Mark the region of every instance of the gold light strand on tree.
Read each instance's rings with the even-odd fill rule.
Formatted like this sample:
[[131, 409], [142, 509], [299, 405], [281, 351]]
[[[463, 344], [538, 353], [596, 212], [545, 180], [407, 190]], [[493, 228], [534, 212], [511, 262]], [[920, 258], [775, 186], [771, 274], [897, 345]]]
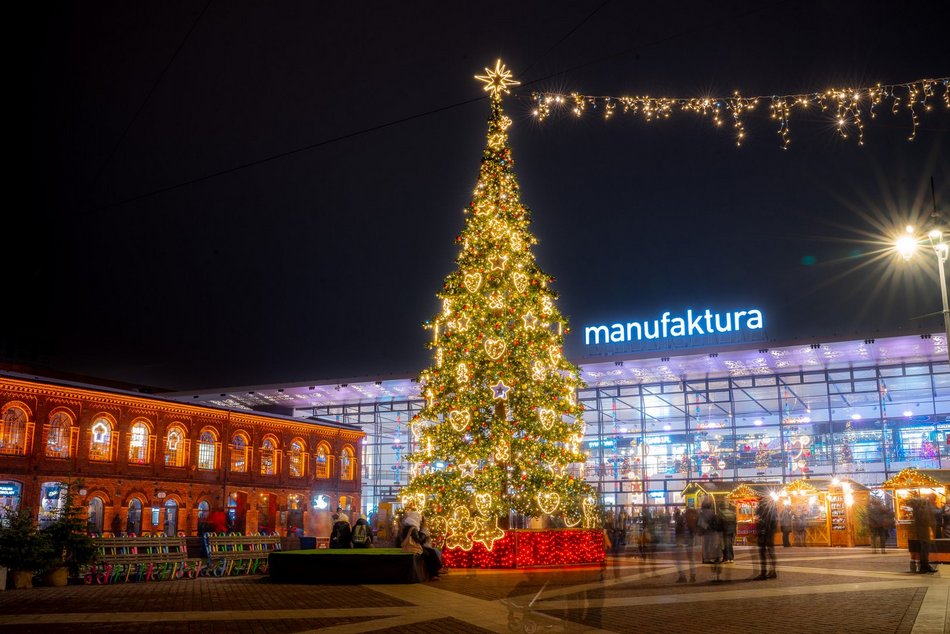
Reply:
[[535, 105], [532, 113], [540, 122], [559, 111], [569, 108], [572, 115], [580, 117], [591, 111], [602, 112], [605, 119], [610, 119], [618, 112], [638, 117], [647, 122], [670, 119], [676, 112], [693, 114], [710, 119], [716, 127], [723, 126], [723, 117], [731, 117], [737, 146], [741, 146], [747, 136], [745, 122], [749, 113], [755, 112], [761, 101], [770, 103], [770, 118], [777, 122], [783, 150], [791, 144], [790, 121], [796, 112], [817, 109], [832, 116], [838, 134], [846, 140], [853, 131], [859, 145], [864, 145], [864, 117], [876, 118], [876, 106], [889, 105], [893, 116], [906, 111], [910, 116], [910, 142], [916, 138], [920, 122], [918, 111], [932, 111], [932, 101], [939, 96], [946, 107], [950, 109], [950, 77], [920, 79], [911, 82], [850, 88], [833, 88], [816, 92], [748, 97], [742, 97], [738, 91], [727, 97], [696, 97], [690, 98], [638, 96], [629, 97], [595, 96], [573, 93], [568, 95], [552, 92], [535, 92], [530, 96]]

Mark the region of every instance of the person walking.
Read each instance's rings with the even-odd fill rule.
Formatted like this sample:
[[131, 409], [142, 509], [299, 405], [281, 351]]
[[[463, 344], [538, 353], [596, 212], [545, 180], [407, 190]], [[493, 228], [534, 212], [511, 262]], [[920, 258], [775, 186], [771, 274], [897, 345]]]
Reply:
[[715, 507], [713, 499], [708, 496], [703, 500], [699, 514], [698, 525], [702, 533], [702, 562], [711, 564], [714, 576], [714, 581], [719, 581], [723, 551], [722, 538], [722, 528]]
[[806, 515], [801, 510], [797, 513], [792, 513], [792, 525], [795, 536], [795, 540], [796, 546], [802, 547], [806, 546], [807, 530], [807, 524]]
[[791, 545], [789, 537], [793, 529], [793, 525], [792, 514], [789, 507], [787, 505], [783, 510], [781, 515], [780, 524], [782, 535], [783, 547], [790, 547]]
[[122, 524], [120, 515], [117, 510], [113, 515], [111, 523], [111, 531], [113, 537], [119, 537], [121, 532], [121, 524]]
[[911, 500], [911, 506], [913, 513], [913, 518], [909, 538], [917, 541], [919, 548], [919, 563], [917, 572], [922, 574], [935, 573], [936, 569], [931, 567], [929, 563], [929, 555], [931, 547], [932, 532], [935, 527], [935, 506], [931, 497], [927, 496]]
[[726, 563], [730, 563], [734, 562], [734, 546], [737, 529], [737, 516], [734, 508], [731, 503], [725, 503], [722, 507], [719, 514], [720, 523], [722, 527], [723, 551], [722, 561]]
[[678, 507], [673, 514], [675, 553], [675, 558], [678, 574], [676, 583], [683, 583], [687, 581], [686, 572], [686, 562], [688, 561], [690, 580], [695, 582], [695, 569], [692, 554], [692, 543], [693, 537], [686, 520], [686, 515]]
[[759, 550], [760, 566], [760, 574], [754, 578], [760, 580], [777, 578], [776, 561], [774, 546], [774, 537], [777, 521], [775, 503], [767, 496], [761, 496], [756, 507], [756, 532]]

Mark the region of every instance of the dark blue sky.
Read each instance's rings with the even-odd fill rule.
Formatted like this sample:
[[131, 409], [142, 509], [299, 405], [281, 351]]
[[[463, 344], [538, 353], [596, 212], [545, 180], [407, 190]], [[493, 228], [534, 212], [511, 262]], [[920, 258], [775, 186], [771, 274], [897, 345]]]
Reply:
[[[540, 265], [557, 280], [561, 308], [575, 326], [566, 351], [579, 358], [583, 325], [652, 318], [662, 309], [764, 307], [768, 333], [774, 340], [919, 327], [911, 317], [940, 309], [934, 264], [929, 258], [898, 273], [894, 260], [858, 268], [876, 247], [856, 241], [930, 212], [930, 176], [935, 178], [938, 205], [945, 213], [950, 177], [946, 145], [950, 114], [941, 103], [922, 118], [917, 140], [909, 143], [910, 114], [884, 114], [867, 123], [865, 147], [838, 138], [827, 115], [792, 119], [792, 146], [785, 152], [763, 105], [747, 123], [749, 140], [738, 150], [731, 134], [687, 114], [649, 125], [629, 118], [553, 117], [540, 126], [531, 116], [530, 89], [621, 95], [781, 94], [949, 75], [950, 66], [937, 2], [692, 2], [655, 6], [618, 2], [536, 2], [453, 7], [446, 3], [278, 3], [212, 2], [46, 4], [36, 9], [33, 25], [32, 174], [27, 230], [13, 236], [15, 292], [9, 295], [1, 349], [4, 358], [142, 384], [186, 388], [417, 372], [428, 362], [421, 323], [437, 311], [435, 293], [454, 264], [455, 242], [478, 170], [489, 106], [485, 100], [441, 110], [482, 94], [472, 76], [501, 56], [524, 83], [547, 77], [509, 100], [512, 144], [523, 200], [532, 209]], [[180, 184], [271, 156], [411, 117], [411, 120], [184, 186]]]

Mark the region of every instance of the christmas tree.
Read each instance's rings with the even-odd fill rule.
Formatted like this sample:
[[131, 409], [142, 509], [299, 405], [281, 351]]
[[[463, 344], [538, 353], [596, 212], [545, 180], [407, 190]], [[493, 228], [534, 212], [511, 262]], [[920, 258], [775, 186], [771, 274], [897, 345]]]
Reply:
[[411, 504], [423, 513], [433, 531], [444, 536], [446, 546], [470, 549], [475, 541], [491, 549], [512, 513], [530, 517], [551, 516], [569, 526], [594, 526], [599, 518], [593, 488], [569, 472], [569, 465], [587, 460], [580, 447], [584, 432], [581, 407], [575, 396], [580, 384], [579, 369], [563, 357], [562, 346], [567, 324], [555, 305], [556, 293], [548, 286], [553, 279], [540, 270], [529, 247], [538, 242], [529, 231], [529, 212], [520, 199], [507, 133], [512, 121], [503, 112], [502, 97], [515, 82], [500, 61], [480, 78], [490, 96], [491, 112], [479, 176], [462, 233], [456, 238], [459, 245], [458, 269], [449, 274], [439, 295], [443, 308], [427, 326], [433, 331], [434, 364], [420, 374], [419, 384], [426, 404], [409, 426], [417, 446], [410, 456], [412, 480], [400, 493], [404, 504]]
[[853, 456], [852, 445], [855, 439], [855, 431], [854, 433], [852, 422], [848, 420], [845, 426], [843, 437], [839, 453], [841, 464], [850, 465], [853, 463]]

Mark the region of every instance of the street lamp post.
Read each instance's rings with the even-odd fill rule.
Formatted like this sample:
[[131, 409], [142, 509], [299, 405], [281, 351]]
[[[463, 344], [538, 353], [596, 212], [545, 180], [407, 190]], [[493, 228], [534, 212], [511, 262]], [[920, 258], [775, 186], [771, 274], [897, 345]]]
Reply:
[[[945, 345], [949, 363], [950, 361], [950, 307], [948, 307], [948, 295], [945, 270], [945, 266], [950, 252], [950, 246], [945, 242], [943, 232], [937, 228], [926, 234], [937, 259], [942, 301], [942, 311], [944, 323]], [[914, 227], [908, 226], [905, 234], [896, 241], [896, 248], [905, 261], [909, 261], [916, 251], [922, 241], [914, 235]]]

